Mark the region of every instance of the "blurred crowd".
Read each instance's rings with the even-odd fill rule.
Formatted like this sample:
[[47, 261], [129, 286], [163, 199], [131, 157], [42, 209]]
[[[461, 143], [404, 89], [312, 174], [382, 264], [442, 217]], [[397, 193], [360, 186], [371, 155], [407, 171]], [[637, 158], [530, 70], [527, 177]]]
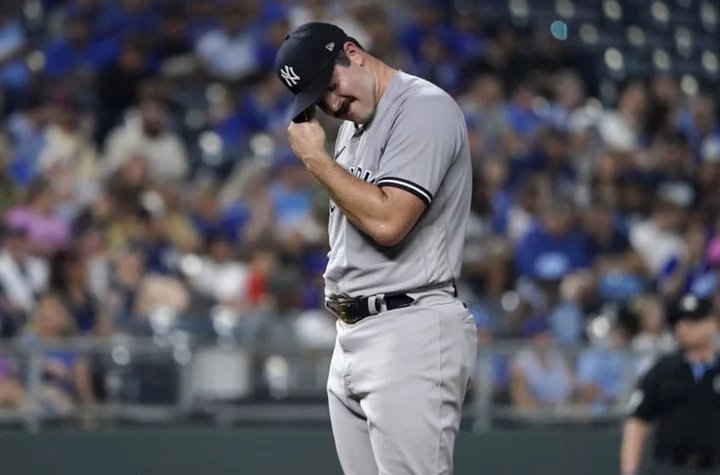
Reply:
[[[452, 2], [346, 0], [34, 0], [19, 4], [3, 2], [0, 9], [0, 212], [4, 218], [0, 246], [0, 335], [7, 341], [29, 346], [81, 336], [153, 335], [178, 328], [198, 338], [250, 339], [268, 347], [331, 348], [334, 340], [334, 318], [323, 311], [323, 272], [326, 261], [328, 198], [289, 150], [286, 140], [288, 93], [272, 70], [275, 52], [287, 32], [308, 20], [324, 20], [340, 25], [370, 52], [395, 67], [429, 79], [453, 95], [464, 110], [470, 134], [475, 181], [461, 292], [477, 317], [479, 340], [484, 344], [507, 339], [526, 341], [528, 347], [491, 365], [497, 392], [519, 407], [553, 407], [571, 402], [599, 408], [622, 398], [625, 364], [615, 356], [618, 349], [672, 349], [673, 337], [662, 316], [665, 302], [687, 292], [714, 296], [720, 269], [720, 131], [714, 89], [686, 92], [672, 73], [616, 81], [613, 95], [600, 95], [605, 71], [595, 54], [552, 34], [548, 25], [518, 27], [454, 8]], [[102, 378], [80, 351], [44, 350], [43, 400], [53, 411], [102, 398]], [[0, 357], [0, 405], [22, 406], [27, 367]], [[565, 357], [557, 345], [591, 345], [576, 361]], [[324, 117], [330, 147], [339, 124]]]

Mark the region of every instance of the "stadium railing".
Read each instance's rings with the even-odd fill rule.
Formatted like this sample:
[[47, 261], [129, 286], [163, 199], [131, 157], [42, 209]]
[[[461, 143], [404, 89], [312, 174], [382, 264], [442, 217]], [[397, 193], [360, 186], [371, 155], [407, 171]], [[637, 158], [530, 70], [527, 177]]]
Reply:
[[[20, 409], [0, 409], [0, 425], [14, 426], [31, 432], [41, 430], [44, 424], [71, 423], [91, 419], [96, 424], [166, 424], [187, 423], [215, 425], [254, 423], [326, 424], [329, 420], [325, 399], [325, 385], [332, 349], [310, 349], [276, 344], [271, 351], [248, 342], [225, 341], [197, 342], [187, 335], [179, 333], [162, 338], [114, 337], [102, 340], [85, 338], [68, 340], [56, 344], [28, 345], [9, 343], [0, 345], [0, 355], [7, 360], [10, 374], [16, 374], [26, 392], [25, 404]], [[474, 432], [485, 432], [496, 426], [522, 427], [540, 424], [616, 424], [623, 415], [623, 408], [639, 373], [638, 359], [656, 357], [622, 349], [622, 391], [614, 402], [601, 407], [576, 404], [568, 401], [534, 410], [521, 410], [514, 406], [502, 373], [511, 357], [529, 344], [521, 341], [499, 341], [478, 350], [477, 376], [471, 389], [464, 414], [463, 427]], [[47, 358], [60, 354], [86, 357], [91, 363], [94, 385], [99, 392], [100, 402], [92, 407], [77, 405], [66, 411], [54, 410], [44, 398], [46, 388], [54, 382], [45, 377], [44, 364]], [[578, 356], [590, 346], [569, 347], [559, 346], [554, 349], [562, 353], [573, 370]]]

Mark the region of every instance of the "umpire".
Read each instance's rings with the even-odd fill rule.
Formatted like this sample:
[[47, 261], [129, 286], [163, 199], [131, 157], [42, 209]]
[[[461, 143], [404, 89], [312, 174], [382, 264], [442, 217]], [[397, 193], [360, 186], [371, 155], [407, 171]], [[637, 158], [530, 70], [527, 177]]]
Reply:
[[625, 424], [621, 452], [622, 475], [639, 475], [640, 460], [648, 430], [654, 422], [658, 426], [649, 471], [653, 475], [711, 475], [720, 474], [720, 359], [716, 350], [718, 327], [717, 313], [711, 300], [686, 295], [670, 306], [668, 316], [674, 327], [680, 350], [675, 353], [662, 357], [644, 376], [629, 401], [629, 417]]

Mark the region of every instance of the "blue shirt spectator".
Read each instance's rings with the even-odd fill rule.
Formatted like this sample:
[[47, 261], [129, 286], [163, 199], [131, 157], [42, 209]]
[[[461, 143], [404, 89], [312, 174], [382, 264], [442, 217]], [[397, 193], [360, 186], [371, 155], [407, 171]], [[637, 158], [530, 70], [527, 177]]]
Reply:
[[692, 293], [696, 295], [708, 296], [714, 292], [717, 284], [715, 271], [713, 267], [717, 261], [718, 239], [712, 239], [708, 246], [708, 238], [706, 226], [700, 224], [687, 228], [685, 235], [686, 249], [684, 253], [672, 256], [661, 269], [657, 281], [657, 289], [666, 296], [670, 298], [687, 293]]
[[505, 119], [512, 129], [523, 139], [527, 141], [532, 146], [534, 145], [532, 140], [538, 128], [547, 121], [545, 118], [537, 113], [533, 106], [533, 102], [536, 96], [533, 84], [526, 81], [520, 81], [514, 88], [510, 101], [505, 106]]
[[590, 404], [591, 410], [601, 412], [621, 402], [626, 386], [626, 378], [627, 356], [625, 350], [629, 341], [627, 331], [619, 324], [615, 324], [604, 341], [598, 342], [595, 347], [583, 351], [579, 356], [577, 364], [577, 378], [585, 398]]
[[231, 5], [226, 8], [221, 19], [222, 26], [206, 33], [198, 41], [196, 45], [196, 52], [208, 72], [216, 77], [228, 80], [239, 80], [257, 71], [258, 65], [256, 54], [257, 40], [246, 28], [251, 21], [246, 16], [243, 8]]
[[268, 194], [271, 200], [277, 224], [282, 232], [297, 230], [305, 222], [312, 217], [312, 195], [307, 180], [307, 173], [305, 168], [294, 155], [291, 150], [285, 148], [277, 152], [274, 165], [279, 177], [271, 183], [268, 189]]
[[217, 234], [224, 236], [232, 243], [237, 244], [242, 241], [242, 231], [245, 225], [249, 222], [251, 215], [250, 209], [243, 203], [239, 201], [235, 201], [224, 208], [220, 208], [216, 203], [211, 206], [218, 208], [214, 211], [209, 212], [200, 212], [200, 210], [193, 210], [189, 215], [190, 220], [196, 230], [200, 235], [204, 239]]
[[550, 328], [544, 319], [537, 317], [532, 317], [523, 324], [522, 335], [530, 340], [530, 345], [520, 351], [513, 357], [511, 373], [511, 394], [514, 404], [521, 408], [532, 408], [536, 409], [561, 405], [568, 402], [572, 391], [572, 373], [563, 354], [554, 345]]
[[104, 9], [100, 16], [95, 23], [98, 33], [106, 37], [119, 37], [133, 33], [143, 33], [147, 34], [156, 31], [160, 20], [160, 12], [150, 4], [148, 0], [134, 0], [130, 1], [124, 1], [119, 5], [111, 5]]
[[520, 239], [515, 248], [515, 255], [518, 271], [522, 276], [532, 278], [541, 278], [560, 279], [567, 273], [577, 269], [589, 268], [591, 261], [587, 236], [573, 225], [573, 213], [568, 204], [558, 204], [546, 210], [539, 223]]
[[121, 46], [119, 40], [112, 38], [105, 38], [93, 35], [90, 16], [84, 11], [80, 10], [71, 10], [68, 14], [68, 26], [67, 35], [53, 40], [46, 46], [44, 52], [46, 60], [44, 73], [51, 78], [61, 78], [77, 73], [94, 73], [114, 61], [120, 53]]
[[16, 19], [7, 18], [0, 14], [0, 85], [9, 89], [15, 89], [23, 87], [29, 79], [29, 71], [21, 54], [26, 45], [25, 32], [20, 22]]
[[27, 96], [25, 103], [21, 105], [19, 110], [9, 117], [8, 127], [13, 145], [13, 154], [8, 172], [12, 179], [19, 185], [27, 186], [35, 177], [37, 161], [41, 152], [45, 149], [47, 142], [47, 135], [46, 128], [48, 117], [47, 107], [42, 101], [38, 94], [32, 94]]

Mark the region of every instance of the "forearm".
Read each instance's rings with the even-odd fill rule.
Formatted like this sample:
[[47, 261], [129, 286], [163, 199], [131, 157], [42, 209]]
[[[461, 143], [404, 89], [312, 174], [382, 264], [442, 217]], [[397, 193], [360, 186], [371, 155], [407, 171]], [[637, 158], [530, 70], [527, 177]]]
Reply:
[[321, 159], [306, 162], [308, 169], [325, 187], [334, 203], [356, 227], [376, 239], [391, 234], [392, 217], [390, 201], [388, 196], [380, 187], [356, 178], [327, 156]]
[[621, 449], [621, 473], [624, 475], [633, 475], [637, 474], [639, 469], [645, 440], [647, 433], [648, 427], [646, 423], [635, 418], [626, 421], [623, 432], [623, 437]]

